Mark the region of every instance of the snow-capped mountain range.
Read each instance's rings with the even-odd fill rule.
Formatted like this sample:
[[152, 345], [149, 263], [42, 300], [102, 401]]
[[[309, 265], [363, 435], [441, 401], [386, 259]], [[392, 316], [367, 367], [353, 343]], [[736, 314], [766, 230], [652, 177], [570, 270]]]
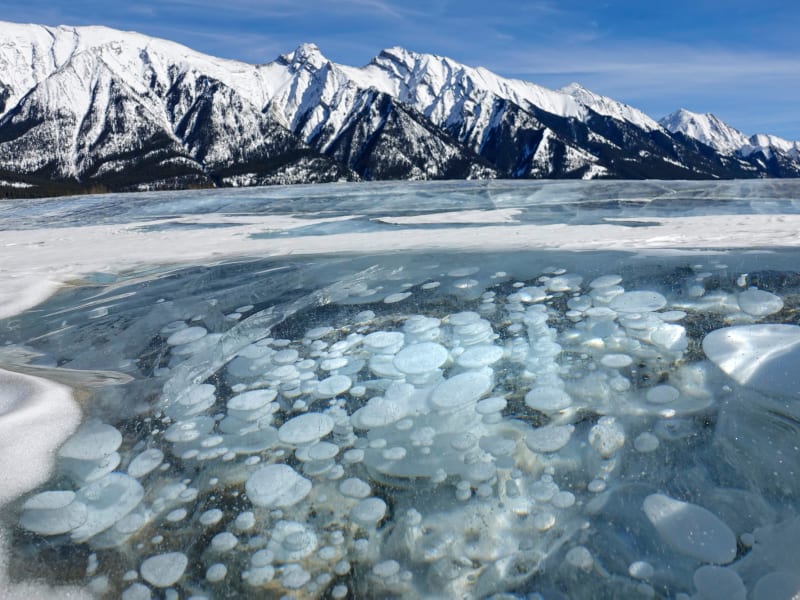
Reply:
[[255, 65], [203, 55], [177, 43], [101, 27], [50, 27], [0, 22], [0, 195], [31, 195], [105, 191], [368, 179], [511, 178], [712, 178], [800, 175], [800, 145], [769, 136], [747, 137], [712, 116], [679, 111], [658, 123], [637, 109], [573, 84], [556, 91], [529, 82], [504, 78], [482, 68], [473, 68], [439, 56], [414, 53], [397, 47], [387, 49], [362, 68], [331, 63], [314, 44], [305, 44], [267, 64]]

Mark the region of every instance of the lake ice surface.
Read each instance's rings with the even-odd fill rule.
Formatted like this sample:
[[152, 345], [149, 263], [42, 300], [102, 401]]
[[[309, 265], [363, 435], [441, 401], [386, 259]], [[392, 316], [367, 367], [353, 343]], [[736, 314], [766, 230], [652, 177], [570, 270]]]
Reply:
[[0, 315], [0, 469], [3, 482], [0, 585], [12, 598], [65, 594], [127, 598], [287, 597], [292, 598], [793, 598], [800, 590], [798, 367], [800, 356], [797, 181], [750, 182], [514, 182], [336, 185], [30, 200], [0, 204]]

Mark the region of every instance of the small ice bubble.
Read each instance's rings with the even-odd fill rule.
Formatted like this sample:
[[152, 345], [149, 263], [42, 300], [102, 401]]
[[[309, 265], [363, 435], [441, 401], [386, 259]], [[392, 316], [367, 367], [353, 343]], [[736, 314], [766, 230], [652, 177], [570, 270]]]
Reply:
[[649, 389], [646, 395], [647, 402], [654, 404], [668, 404], [673, 402], [680, 397], [680, 392], [675, 387], [668, 385], [658, 385]]
[[219, 509], [214, 508], [206, 511], [201, 515], [199, 519], [200, 523], [206, 526], [214, 525], [220, 521], [223, 516], [223, 512]]
[[386, 511], [386, 503], [379, 498], [371, 497], [360, 501], [351, 511], [351, 517], [355, 522], [364, 527], [374, 527], [378, 522], [384, 518]]
[[545, 385], [541, 385], [531, 389], [525, 396], [525, 402], [528, 407], [547, 413], [560, 411], [572, 406], [572, 400], [568, 393], [559, 388]]
[[[704, 565], [697, 569], [693, 576], [694, 585], [703, 600], [746, 600], [747, 590], [740, 576], [732, 569], [709, 565]], [[780, 595], [771, 594], [770, 599], [776, 600]], [[800, 591], [799, 587], [794, 591]]]
[[282, 425], [278, 431], [278, 436], [281, 441], [287, 444], [298, 445], [308, 444], [328, 435], [333, 430], [334, 420], [329, 416], [322, 413], [308, 413], [294, 417]]
[[347, 464], [353, 464], [358, 463], [364, 460], [364, 450], [358, 448], [354, 448], [346, 451], [343, 455], [342, 460]]
[[389, 295], [384, 298], [383, 302], [386, 304], [392, 304], [400, 302], [411, 296], [413, 294], [410, 292], [400, 292], [398, 293], [394, 293]]
[[609, 305], [612, 310], [625, 313], [630, 313], [651, 312], [659, 310], [668, 304], [666, 298], [659, 293], [652, 291], [633, 291], [631, 292], [626, 292], [613, 298]]
[[183, 328], [170, 335], [167, 339], [167, 344], [170, 346], [177, 346], [187, 344], [199, 340], [207, 335], [207, 331], [204, 327], [198, 326], [189, 327]]
[[331, 592], [331, 596], [336, 600], [342, 600], [346, 598], [348, 594], [348, 587], [343, 584], [339, 584], [334, 586]]
[[256, 519], [254, 513], [251, 511], [244, 511], [237, 516], [234, 522], [234, 526], [237, 530], [242, 531], [247, 531], [251, 529], [255, 526]]
[[625, 445], [625, 432], [623, 426], [613, 417], [601, 417], [598, 422], [590, 430], [588, 438], [590, 444], [598, 453], [603, 458], [609, 458]]
[[551, 503], [554, 507], [562, 509], [568, 508], [574, 505], [576, 501], [575, 495], [568, 491], [558, 491], [551, 499]]
[[170, 552], [149, 557], [143, 561], [140, 567], [140, 572], [144, 580], [156, 587], [164, 588], [172, 586], [182, 577], [188, 563], [188, 559], [185, 554], [178, 552]]
[[533, 520], [533, 526], [539, 531], [546, 531], [550, 529], [554, 526], [556, 522], [556, 518], [553, 514], [548, 512], [544, 512], [536, 515]]
[[374, 565], [372, 571], [375, 575], [383, 579], [386, 579], [396, 575], [400, 572], [400, 566], [398, 562], [394, 560], [386, 560]]
[[593, 566], [594, 562], [591, 554], [589, 550], [583, 546], [576, 546], [568, 551], [565, 557], [568, 564], [582, 570], [589, 570]]
[[252, 503], [260, 507], [277, 508], [292, 506], [305, 498], [311, 490], [312, 486], [311, 482], [301, 476], [288, 465], [280, 464], [273, 464], [261, 468], [252, 474], [245, 483], [245, 488]]
[[547, 425], [530, 431], [526, 437], [525, 443], [532, 451], [542, 453], [550, 453], [555, 452], [566, 446], [570, 439], [574, 430], [574, 425]]
[[589, 283], [589, 288], [601, 288], [613, 286], [618, 285], [622, 281], [622, 277], [618, 275], [614, 274], [608, 274], [596, 278]]
[[623, 368], [631, 365], [633, 361], [629, 355], [623, 354], [607, 354], [602, 357], [600, 362], [604, 366], [611, 368]]
[[644, 580], [649, 579], [653, 575], [655, 571], [652, 565], [645, 561], [635, 561], [629, 565], [628, 572], [631, 577]]
[[339, 483], [339, 491], [344, 495], [349, 497], [361, 499], [366, 498], [371, 494], [371, 488], [369, 484], [358, 478], [349, 478]]
[[587, 487], [588, 491], [594, 493], [598, 493], [602, 492], [606, 489], [606, 485], [607, 485], [605, 481], [601, 479], [594, 479], [589, 483]]
[[217, 552], [225, 552], [230, 550], [238, 545], [238, 538], [230, 532], [220, 532], [211, 539], [211, 548]]
[[123, 591], [121, 595], [121, 600], [151, 600], [152, 594], [149, 588], [145, 585], [141, 583], [134, 583]]
[[634, 448], [639, 452], [646, 453], [655, 451], [659, 445], [659, 438], [650, 432], [643, 432], [636, 437], [634, 441]]
[[166, 515], [166, 520], [172, 522], [178, 522], [184, 519], [188, 514], [186, 509], [180, 508], [174, 510], [170, 512]]
[[206, 571], [206, 579], [210, 582], [215, 583], [224, 580], [227, 574], [227, 567], [223, 564], [219, 563], [215, 563], [210, 566]]

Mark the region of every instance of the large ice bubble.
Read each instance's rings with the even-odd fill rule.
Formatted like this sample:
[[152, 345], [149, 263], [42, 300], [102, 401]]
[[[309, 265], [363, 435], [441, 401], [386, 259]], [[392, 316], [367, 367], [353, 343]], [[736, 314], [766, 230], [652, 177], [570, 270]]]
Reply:
[[800, 397], [800, 371], [797, 367], [800, 363], [800, 326], [784, 324], [761, 324], [728, 327], [714, 330], [703, 339], [703, 348], [707, 357], [729, 376], [741, 385], [766, 393], [796, 398]]

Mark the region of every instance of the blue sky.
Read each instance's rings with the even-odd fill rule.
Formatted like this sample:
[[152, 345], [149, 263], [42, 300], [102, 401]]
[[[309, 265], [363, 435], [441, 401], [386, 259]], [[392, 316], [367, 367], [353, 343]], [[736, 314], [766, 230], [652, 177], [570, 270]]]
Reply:
[[253, 62], [266, 62], [306, 41], [315, 42], [331, 61], [361, 66], [384, 47], [400, 45], [412, 50], [442, 54], [472, 66], [484, 66], [500, 74], [527, 79], [550, 88], [576, 81], [593, 90], [636, 106], [656, 118], [681, 107], [698, 112], [711, 112], [746, 133], [765, 132], [800, 141], [800, 3], [787, 0], [673, 0], [661, 3], [644, 0], [597, 1], [423, 0], [148, 0], [119, 3], [103, 0], [0, 0], [0, 18], [13, 21], [73, 25], [100, 24], [171, 39], [211, 54]]

